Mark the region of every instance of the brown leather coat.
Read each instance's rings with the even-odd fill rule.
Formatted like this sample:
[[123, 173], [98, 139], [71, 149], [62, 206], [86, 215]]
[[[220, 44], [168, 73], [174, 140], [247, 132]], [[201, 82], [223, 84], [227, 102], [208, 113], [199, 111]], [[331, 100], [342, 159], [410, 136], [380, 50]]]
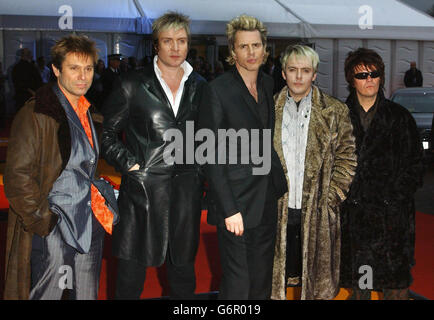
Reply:
[[54, 182], [58, 178], [69, 159], [71, 145], [68, 122], [64, 110], [49, 85], [38, 90], [35, 99], [28, 101], [16, 116], [13, 122], [9, 141], [4, 179], [5, 192], [10, 205], [8, 223], [6, 252], [5, 285], [4, 299], [28, 299], [30, 290], [30, 257], [32, 246], [32, 239], [34, 232], [40, 236], [47, 236], [57, 222], [57, 216], [49, 210], [47, 196]]

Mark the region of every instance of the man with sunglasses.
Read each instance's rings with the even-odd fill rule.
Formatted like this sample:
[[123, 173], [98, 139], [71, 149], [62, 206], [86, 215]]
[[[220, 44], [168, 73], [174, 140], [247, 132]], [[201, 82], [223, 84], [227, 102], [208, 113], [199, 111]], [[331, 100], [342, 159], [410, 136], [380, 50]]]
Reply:
[[[414, 264], [414, 241], [415, 237], [414, 226], [415, 220], [414, 193], [421, 184], [423, 171], [421, 146], [415, 121], [405, 108], [385, 98], [383, 91], [385, 81], [384, 64], [381, 58], [374, 50], [360, 48], [348, 54], [345, 63], [345, 75], [350, 93], [346, 102], [348, 106], [356, 140], [358, 163], [355, 176], [347, 199], [342, 205], [342, 238], [340, 278], [341, 287], [352, 288], [353, 292], [351, 299], [369, 300], [371, 290], [383, 291], [385, 300], [408, 300], [408, 287], [412, 284], [411, 268]], [[372, 276], [372, 281], [359, 281], [363, 274], [362, 270], [367, 270]]]

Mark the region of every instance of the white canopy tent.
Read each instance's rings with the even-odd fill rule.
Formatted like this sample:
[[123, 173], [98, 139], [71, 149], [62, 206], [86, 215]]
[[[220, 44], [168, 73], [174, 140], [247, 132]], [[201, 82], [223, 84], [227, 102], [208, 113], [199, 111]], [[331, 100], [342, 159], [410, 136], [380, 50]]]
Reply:
[[[197, 34], [224, 34], [225, 23], [232, 18], [243, 13], [255, 16], [266, 24], [272, 37], [327, 38], [394, 39], [433, 40], [434, 19], [426, 14], [420, 12], [397, 0], [278, 0], [110, 0], [95, 0], [91, 1], [81, 0], [40, 0], [36, 1], [20, 0], [5, 0], [0, 3], [0, 29], [29, 30], [59, 30], [58, 20], [64, 14], [62, 9], [65, 5], [71, 8], [74, 21], [73, 29], [77, 31], [110, 31], [140, 33], [149, 33], [152, 20], [169, 10], [178, 11], [186, 14], [192, 19], [192, 33]], [[373, 28], [363, 30], [358, 26], [363, 13], [359, 11], [364, 7], [372, 7], [372, 20]]]
[[[182, 12], [190, 17], [192, 35], [216, 35], [218, 44], [224, 44], [225, 23], [232, 18], [243, 13], [256, 16], [266, 24], [270, 38], [289, 39], [302, 39], [314, 44], [321, 58], [319, 74], [317, 82], [319, 86], [328, 92], [344, 99], [347, 93], [343, 74], [343, 64], [346, 54], [350, 51], [361, 46], [375, 49], [381, 54], [386, 64], [386, 94], [390, 94], [395, 89], [403, 86], [402, 78], [411, 61], [416, 61], [424, 76], [424, 86], [434, 86], [434, 19], [426, 14], [418, 11], [397, 0], [203, 0], [40, 0], [36, 1], [20, 0], [2, 0], [0, 4], [0, 59], [7, 68], [14, 60], [16, 50], [25, 46], [32, 48], [36, 54], [46, 55], [52, 43], [64, 34], [72, 31], [88, 33], [96, 41], [103, 57], [112, 52], [140, 56], [144, 50], [150, 50], [143, 47], [142, 34], [150, 34], [152, 21], [159, 16], [169, 10]], [[60, 26], [67, 15], [71, 15], [71, 29], [60, 30]], [[372, 24], [372, 28], [365, 28], [366, 24]], [[65, 4], [70, 9], [65, 11]]]
[[[420, 12], [396, 0], [274, 0], [238, 0], [234, 1], [196, 0], [183, 1], [169, 0], [138, 0], [148, 19], [154, 19], [162, 14], [168, 9], [182, 12], [190, 16], [192, 23], [192, 32], [198, 34], [224, 34], [225, 22], [238, 15], [244, 13], [257, 17], [266, 24], [269, 31], [269, 36], [276, 37], [322, 38], [397, 39], [434, 40], [434, 19], [426, 14]], [[363, 14], [358, 11], [365, 6], [372, 8], [372, 15], [373, 29], [363, 29], [359, 28], [359, 22]]]

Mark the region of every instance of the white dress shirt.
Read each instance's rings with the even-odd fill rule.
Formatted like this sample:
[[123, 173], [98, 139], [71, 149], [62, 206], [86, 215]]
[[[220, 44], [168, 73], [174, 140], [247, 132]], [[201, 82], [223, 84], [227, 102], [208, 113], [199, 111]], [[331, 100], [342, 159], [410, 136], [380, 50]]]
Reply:
[[154, 68], [155, 73], [170, 103], [173, 110], [175, 117], [178, 111], [181, 100], [185, 82], [193, 70], [192, 66], [186, 61], [183, 62], [180, 67], [185, 71], [182, 78], [174, 99], [172, 92], [170, 88], [167, 84], [162, 77], [162, 73], [160, 69], [157, 64], [158, 59], [158, 55], [155, 55], [153, 62]]
[[283, 111], [282, 126], [282, 145], [285, 161], [287, 168], [287, 172], [289, 183], [289, 188], [288, 207], [294, 209], [301, 209], [303, 189], [305, 162], [305, 156], [310, 118], [312, 103], [311, 104], [312, 93], [311, 89], [309, 94], [301, 100], [298, 108], [292, 97], [288, 94]]

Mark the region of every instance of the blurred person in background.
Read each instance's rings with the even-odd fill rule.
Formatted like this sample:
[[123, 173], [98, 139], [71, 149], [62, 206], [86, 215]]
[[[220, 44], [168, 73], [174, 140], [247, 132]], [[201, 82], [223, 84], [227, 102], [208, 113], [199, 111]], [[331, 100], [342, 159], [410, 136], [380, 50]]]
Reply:
[[408, 87], [422, 87], [423, 85], [423, 78], [422, 74], [420, 70], [416, 68], [416, 63], [417, 62], [413, 61], [410, 64], [410, 69], [405, 72], [404, 81], [405, 86]]
[[14, 87], [15, 95], [14, 97], [15, 101], [15, 111], [18, 111], [24, 104], [27, 100], [35, 95], [35, 91], [43, 85], [43, 82], [39, 72], [35, 65], [32, 62], [33, 53], [27, 48], [22, 48], [20, 55], [20, 60], [13, 66], [12, 73], [12, 79]]

